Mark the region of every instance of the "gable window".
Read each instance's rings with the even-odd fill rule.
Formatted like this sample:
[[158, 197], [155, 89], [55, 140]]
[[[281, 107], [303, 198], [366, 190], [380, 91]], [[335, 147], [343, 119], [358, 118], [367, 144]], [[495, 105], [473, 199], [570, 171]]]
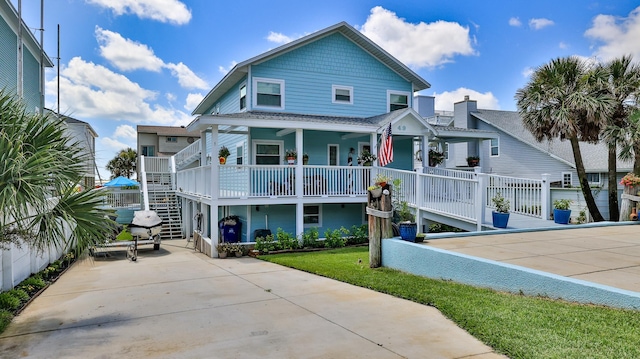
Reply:
[[308, 228], [309, 227], [322, 227], [321, 205], [305, 205], [303, 211], [303, 219], [304, 227]]
[[241, 111], [246, 109], [246, 97], [247, 93], [246, 84], [242, 84], [240, 88], [239, 101], [239, 106]]
[[338, 166], [339, 164], [339, 146], [336, 144], [329, 144], [328, 147], [328, 162], [327, 162], [329, 166]]
[[409, 96], [409, 92], [387, 91], [388, 102], [389, 106], [388, 105], [389, 111], [393, 111], [409, 107], [409, 101], [408, 103]]
[[590, 185], [600, 185], [601, 183], [601, 178], [600, 173], [586, 173], [586, 177]]
[[353, 104], [353, 87], [333, 85], [332, 88], [332, 103]]
[[491, 157], [495, 157], [499, 156], [499, 139], [495, 138], [497, 139], [491, 139], [490, 142], [490, 155]]
[[141, 149], [141, 155], [149, 157], [153, 157], [155, 154], [155, 146], [142, 146]]
[[254, 141], [254, 163], [257, 165], [279, 165], [281, 161], [279, 160], [283, 157], [282, 148], [282, 141], [268, 141]]
[[570, 188], [572, 185], [572, 173], [570, 172], [563, 172], [562, 175], [562, 187], [565, 188]]
[[284, 90], [285, 84], [283, 80], [260, 78], [254, 78], [254, 107], [263, 107], [279, 109], [284, 109]]
[[166, 142], [177, 143], [178, 141], [177, 137], [171, 136], [166, 138]]

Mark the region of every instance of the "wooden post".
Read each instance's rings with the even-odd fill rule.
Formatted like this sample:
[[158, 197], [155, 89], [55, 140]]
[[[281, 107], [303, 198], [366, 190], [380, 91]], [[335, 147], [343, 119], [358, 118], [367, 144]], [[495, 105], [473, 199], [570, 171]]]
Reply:
[[637, 196], [637, 190], [635, 186], [624, 186], [623, 193], [621, 197], [622, 201], [621, 202], [621, 206], [620, 210], [619, 221], [629, 221], [631, 212], [632, 212], [632, 208], [636, 206], [638, 201], [640, 201], [640, 196]]
[[369, 216], [368, 220], [369, 230], [369, 256], [370, 268], [377, 268], [381, 266], [381, 242], [383, 238], [391, 238], [393, 234], [391, 222], [392, 213], [391, 210], [391, 186], [387, 184], [383, 189], [383, 194], [379, 197], [374, 197], [370, 191], [368, 191], [368, 202], [366, 211]]

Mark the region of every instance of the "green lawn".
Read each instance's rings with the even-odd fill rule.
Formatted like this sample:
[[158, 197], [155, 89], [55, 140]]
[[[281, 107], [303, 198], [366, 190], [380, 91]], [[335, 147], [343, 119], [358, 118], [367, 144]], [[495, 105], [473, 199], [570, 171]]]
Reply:
[[508, 294], [447, 281], [429, 279], [385, 268], [370, 269], [368, 265], [368, 249], [363, 247], [327, 251], [260, 256], [261, 259], [324, 276], [435, 307], [471, 334], [499, 352], [514, 358], [640, 358], [640, 311], [623, 310], [587, 305], [581, 305], [559, 301]]

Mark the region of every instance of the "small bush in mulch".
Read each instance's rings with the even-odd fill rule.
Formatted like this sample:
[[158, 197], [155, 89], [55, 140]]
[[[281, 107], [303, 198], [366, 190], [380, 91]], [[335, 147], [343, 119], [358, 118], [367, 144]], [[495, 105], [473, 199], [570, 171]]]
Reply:
[[15, 315], [19, 314], [30, 301], [44, 288], [51, 283], [57, 280], [60, 275], [75, 261], [75, 255], [72, 253], [68, 253], [48, 266], [40, 272], [31, 276], [24, 280], [13, 289], [0, 293], [0, 334], [4, 331]]

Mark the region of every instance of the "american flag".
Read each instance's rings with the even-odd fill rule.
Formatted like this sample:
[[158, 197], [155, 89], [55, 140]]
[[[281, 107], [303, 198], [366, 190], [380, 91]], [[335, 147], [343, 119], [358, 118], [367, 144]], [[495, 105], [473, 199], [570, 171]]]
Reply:
[[393, 161], [393, 153], [392, 134], [391, 123], [389, 123], [388, 128], [382, 133], [380, 148], [379, 147], [378, 164], [381, 166], [385, 166]]

